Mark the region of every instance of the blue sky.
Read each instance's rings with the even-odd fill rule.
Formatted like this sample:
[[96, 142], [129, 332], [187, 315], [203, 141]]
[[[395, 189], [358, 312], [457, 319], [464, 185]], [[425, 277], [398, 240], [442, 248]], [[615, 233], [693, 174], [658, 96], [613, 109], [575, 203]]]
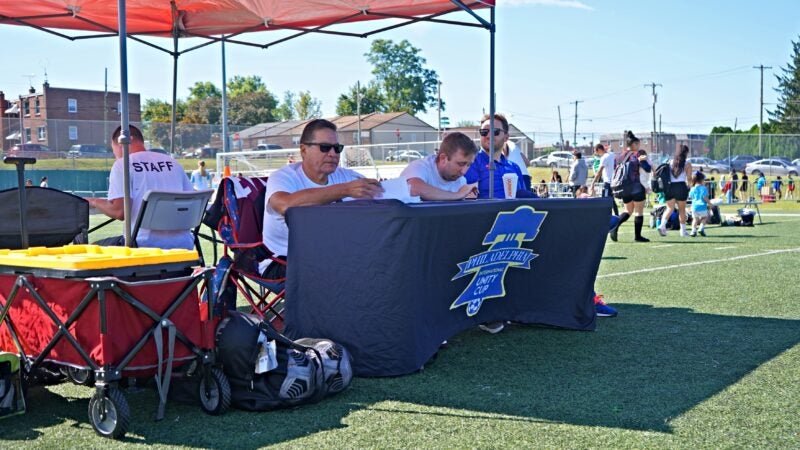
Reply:
[[[647, 131], [652, 128], [652, 94], [646, 83], [659, 82], [657, 111], [664, 131], [707, 132], [716, 124], [746, 128], [758, 122], [759, 71], [751, 67], [762, 64], [774, 67], [764, 72], [765, 103], [775, 103], [775, 74], [790, 61], [791, 42], [800, 39], [800, 3], [796, 0], [746, 1], [497, 0], [497, 105], [519, 128], [539, 135], [538, 141], [549, 140], [559, 129], [557, 106], [561, 105], [565, 137], [569, 139], [573, 133], [575, 99], [584, 101], [578, 105], [578, 133], [583, 135], [628, 129]], [[265, 50], [229, 45], [227, 49], [227, 75], [260, 75], [273, 93], [307, 90], [322, 101], [323, 114], [333, 116], [337, 97], [358, 80], [368, 82], [371, 68], [363, 56], [369, 49], [370, 39], [309, 35]], [[117, 43], [113, 38], [72, 42], [19, 26], [0, 25], [4, 64], [0, 73], [0, 89], [12, 97], [26, 91], [29, 74], [34, 74], [33, 85], [41, 87], [46, 69], [51, 86], [103, 90], [104, 69], [108, 67], [110, 89], [119, 90]], [[385, 39], [407, 39], [422, 51], [428, 67], [437, 71], [443, 82], [442, 93], [452, 125], [461, 120], [476, 120], [488, 106], [488, 32], [478, 29], [421, 23], [376, 36]], [[172, 57], [129, 40], [129, 89], [147, 98], [170, 99]], [[181, 56], [177, 95], [184, 98], [195, 81], [210, 81], [221, 85], [220, 47], [215, 45]], [[280, 34], [262, 33], [250, 39], [261, 42]], [[420, 116], [435, 126], [436, 110]], [[155, 40], [157, 44], [170, 45], [170, 40]], [[359, 23], [349, 29], [366, 29]], [[183, 48], [195, 42], [184, 41]]]

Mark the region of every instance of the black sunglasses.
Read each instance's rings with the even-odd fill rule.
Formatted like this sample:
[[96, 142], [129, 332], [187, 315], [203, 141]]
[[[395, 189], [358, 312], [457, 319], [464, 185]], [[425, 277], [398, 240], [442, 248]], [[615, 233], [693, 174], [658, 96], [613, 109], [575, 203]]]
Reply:
[[345, 146], [340, 143], [333, 144], [327, 143], [322, 143], [306, 142], [305, 145], [314, 145], [318, 146], [321, 152], [326, 153], [333, 149], [336, 154], [340, 154], [343, 150]]
[[[485, 137], [489, 135], [490, 130], [488, 129], [481, 129], [480, 128], [479, 133], [482, 137]], [[501, 135], [499, 134], [505, 131], [502, 129], [497, 128], [495, 129], [494, 130], [494, 135], [495, 137]]]

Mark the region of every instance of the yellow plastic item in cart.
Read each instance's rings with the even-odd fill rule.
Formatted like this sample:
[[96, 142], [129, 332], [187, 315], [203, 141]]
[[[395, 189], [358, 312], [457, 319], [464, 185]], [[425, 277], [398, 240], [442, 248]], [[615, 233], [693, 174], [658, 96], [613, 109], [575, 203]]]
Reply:
[[27, 267], [34, 268], [68, 270], [88, 270], [161, 264], [199, 261], [199, 256], [196, 250], [173, 249], [114, 247], [109, 247], [94, 245], [69, 245], [61, 247], [35, 247], [19, 250], [0, 249], [0, 266]]

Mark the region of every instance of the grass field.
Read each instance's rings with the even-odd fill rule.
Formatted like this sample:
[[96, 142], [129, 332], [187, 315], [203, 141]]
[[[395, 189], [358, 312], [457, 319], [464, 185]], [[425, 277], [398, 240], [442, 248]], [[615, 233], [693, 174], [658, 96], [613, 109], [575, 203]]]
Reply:
[[764, 215], [765, 224], [754, 227], [709, 227], [707, 238], [659, 237], [654, 230], [645, 230], [651, 244], [632, 243], [632, 224], [623, 225], [618, 244], [608, 241], [596, 286], [621, 313], [618, 318], [600, 319], [596, 332], [578, 332], [538, 327], [512, 326], [497, 336], [471, 330], [452, 338], [448, 347], [420, 373], [397, 378], [355, 379], [349, 390], [315, 405], [268, 413], [230, 412], [220, 417], [205, 416], [197, 407], [169, 404], [164, 422], [152, 422], [157, 397], [153, 391], [126, 393], [134, 417], [129, 432], [122, 443], [97, 438], [87, 420], [87, 405], [92, 389], [65, 384], [30, 390], [28, 414], [0, 421], [0, 448], [66, 448], [169, 447], [254, 448], [266, 446], [317, 448], [542, 448], [800, 448], [800, 285], [800, 212], [787, 203], [764, 207]]

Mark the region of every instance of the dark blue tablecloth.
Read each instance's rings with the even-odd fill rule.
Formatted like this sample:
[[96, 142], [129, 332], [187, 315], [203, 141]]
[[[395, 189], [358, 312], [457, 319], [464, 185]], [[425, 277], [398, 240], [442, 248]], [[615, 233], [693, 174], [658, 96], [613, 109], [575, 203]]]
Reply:
[[591, 295], [608, 231], [610, 200], [606, 199], [553, 199], [444, 202], [406, 205], [396, 201], [360, 201], [288, 209], [286, 218], [290, 230], [287, 283], [286, 334], [291, 337], [324, 337], [339, 342], [352, 352], [356, 376], [392, 376], [415, 372], [436, 352], [441, 341], [483, 322], [510, 320], [582, 330], [594, 330], [596, 320]]

